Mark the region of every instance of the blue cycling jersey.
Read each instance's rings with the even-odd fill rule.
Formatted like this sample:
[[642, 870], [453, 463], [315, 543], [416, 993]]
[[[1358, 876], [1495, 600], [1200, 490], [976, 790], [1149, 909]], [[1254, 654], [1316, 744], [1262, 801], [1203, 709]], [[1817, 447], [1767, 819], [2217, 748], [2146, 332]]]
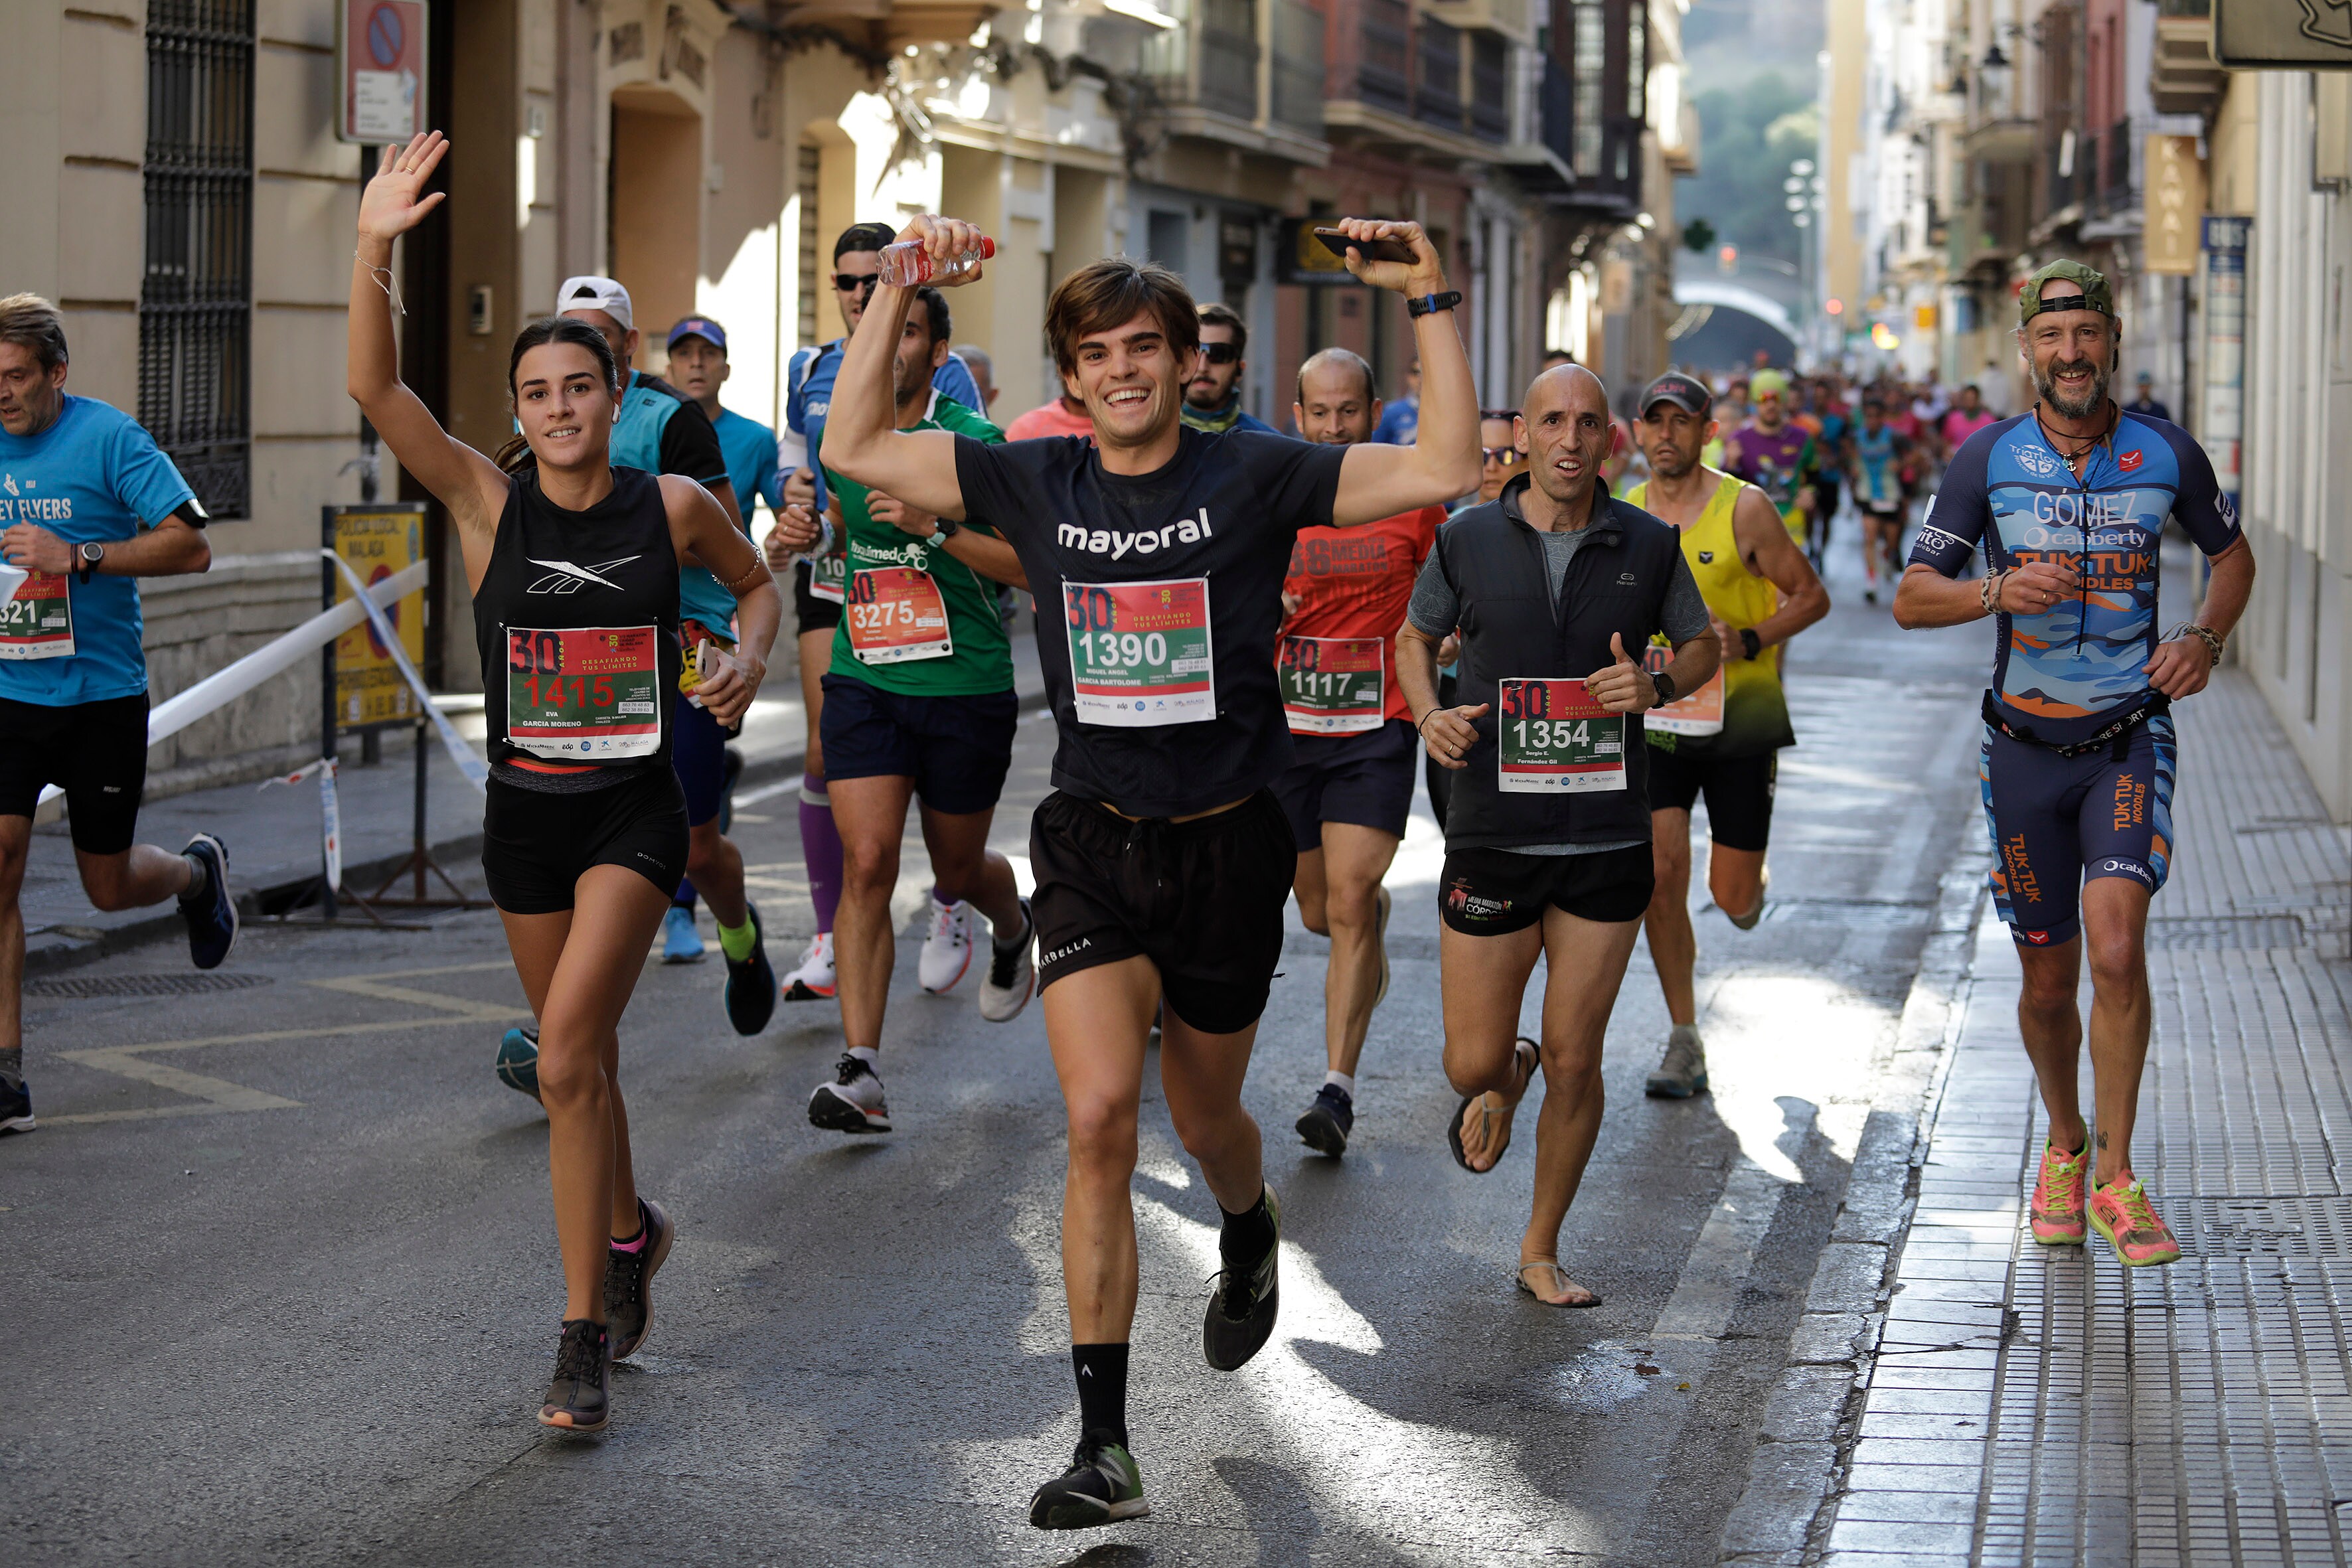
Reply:
[[2178, 426], [2122, 413], [2109, 439], [2094, 448], [2079, 479], [2045, 437], [2031, 412], [1989, 426], [1969, 437], [1951, 459], [1909, 559], [1955, 578], [1980, 543], [1993, 571], [2044, 562], [2066, 566], [2080, 574], [2079, 593], [2039, 616], [2000, 615], [1993, 692], [2011, 720], [2053, 743], [2068, 744], [2095, 733], [2109, 711], [2138, 700], [2151, 690], [2144, 668], [2158, 643], [2158, 540], [2168, 516], [2179, 521], [2203, 553], [2218, 556], [2240, 538], [2239, 521], [2201, 447]]
[[1903, 500], [1897, 464], [1902, 449], [1899, 437], [1891, 426], [1883, 424], [1874, 432], [1865, 426], [1853, 436], [1854, 454], [1861, 473], [1854, 500], [1861, 505], [1890, 506]]
[[[797, 350], [788, 361], [785, 421], [788, 431], [803, 437], [815, 489], [815, 508], [820, 516], [826, 510], [828, 492], [821, 458], [824, 430], [835, 379], [844, 359], [845, 338], [820, 346]], [[934, 373], [931, 384], [940, 395], [985, 416], [985, 404], [967, 364], [952, 352]]]

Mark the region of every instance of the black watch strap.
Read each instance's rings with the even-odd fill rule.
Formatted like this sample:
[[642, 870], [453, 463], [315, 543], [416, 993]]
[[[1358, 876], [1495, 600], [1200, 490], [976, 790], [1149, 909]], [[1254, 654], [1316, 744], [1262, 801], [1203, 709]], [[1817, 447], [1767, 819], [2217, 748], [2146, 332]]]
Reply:
[[1664, 671], [1659, 671], [1653, 674], [1654, 689], [1656, 697], [1656, 707], [1665, 707], [1675, 700], [1676, 689], [1671, 675]]
[[1739, 628], [1738, 635], [1743, 647], [1745, 658], [1752, 660], [1759, 656], [1763, 646], [1759, 636], [1753, 626]]
[[1450, 310], [1460, 305], [1464, 297], [1459, 290], [1448, 290], [1444, 292], [1407, 299], [1408, 316], [1415, 318], [1440, 311]]
[[960, 531], [961, 524], [953, 520], [940, 517], [935, 519], [935, 533], [932, 537], [935, 542], [943, 542]]

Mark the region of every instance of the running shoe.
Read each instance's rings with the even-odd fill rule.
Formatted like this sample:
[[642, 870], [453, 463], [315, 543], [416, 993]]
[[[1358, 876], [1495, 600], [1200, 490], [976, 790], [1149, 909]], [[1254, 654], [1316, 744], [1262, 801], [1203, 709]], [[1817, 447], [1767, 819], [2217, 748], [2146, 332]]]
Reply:
[[673, 903], [664, 919], [662, 961], [666, 964], [700, 963], [706, 958], [706, 949], [692, 910]]
[[845, 1052], [839, 1059], [835, 1079], [820, 1085], [813, 1093], [808, 1109], [809, 1121], [815, 1127], [849, 1133], [878, 1133], [891, 1131], [882, 1079], [863, 1059]]
[[495, 1063], [495, 1069], [500, 1082], [538, 1100], [541, 1097], [537, 1077], [539, 1051], [539, 1034], [536, 1026], [510, 1027], [502, 1037]]
[[833, 935], [830, 931], [818, 933], [812, 939], [798, 966], [783, 977], [781, 983], [782, 1000], [788, 1002], [830, 999], [835, 995], [836, 984]]
[[930, 901], [931, 918], [929, 931], [919, 957], [919, 982], [923, 990], [936, 994], [947, 993], [959, 984], [971, 964], [973, 948], [971, 907], [966, 902], [940, 903], [935, 897]]
[[1707, 1089], [1708, 1076], [1701, 1037], [1695, 1026], [1675, 1026], [1672, 1030], [1660, 1067], [1647, 1077], [1645, 1092], [1652, 1097], [1684, 1099], [1693, 1097]]
[[1376, 1010], [1389, 992], [1391, 975], [1390, 958], [1385, 943], [1385, 934], [1393, 904], [1389, 889], [1383, 886], [1378, 889], [1378, 916], [1376, 929], [1376, 943], [1380, 963], [1378, 985], [1372, 1005]]
[[2084, 1246], [2087, 1233], [2085, 1208], [2088, 1158], [2087, 1148], [2069, 1155], [2046, 1141], [2030, 1207], [2030, 1227], [2034, 1242], [2043, 1246]]
[[734, 794], [745, 767], [745, 760], [741, 752], [733, 746], [725, 746], [723, 750], [720, 803], [718, 816], [719, 831], [723, 837], [730, 832], [734, 805]]
[[541, 1425], [582, 1434], [603, 1432], [608, 1423], [611, 1367], [610, 1343], [605, 1327], [584, 1319], [564, 1321], [554, 1375], [538, 1418]]
[[1234, 1372], [1248, 1363], [1270, 1338], [1277, 1317], [1280, 1207], [1270, 1184], [1265, 1187], [1263, 1199], [1276, 1233], [1263, 1257], [1245, 1270], [1223, 1269], [1218, 1277], [1219, 1289], [1213, 1293], [1204, 1319], [1204, 1353], [1209, 1365], [1217, 1370]]
[[2088, 1209], [2088, 1222], [2113, 1246], [2120, 1261], [2130, 1267], [2166, 1265], [2178, 1261], [2181, 1255], [2176, 1239], [2154, 1208], [2139, 1180], [2120, 1179], [2092, 1188]]
[[667, 1257], [675, 1237], [675, 1226], [659, 1204], [641, 1196], [638, 1201], [643, 1231], [643, 1245], [633, 1252], [610, 1247], [604, 1289], [612, 1360], [625, 1360], [642, 1345], [651, 1324], [649, 1288], [652, 1278]]
[[1151, 1511], [1142, 1494], [1139, 1471], [1129, 1451], [1108, 1430], [1085, 1433], [1075, 1449], [1070, 1467], [1059, 1477], [1041, 1487], [1033, 1498], [1029, 1521], [1037, 1528], [1050, 1530], [1084, 1529], [1146, 1516]]
[[1351, 1095], [1338, 1086], [1328, 1082], [1318, 1088], [1313, 1104], [1296, 1124], [1296, 1130], [1307, 1145], [1333, 1159], [1344, 1155], [1353, 1120]]
[[15, 1087], [0, 1086], [0, 1134], [34, 1131], [37, 1126], [27, 1085], [21, 1082]]
[[981, 984], [978, 1000], [979, 1011], [985, 1020], [994, 1023], [1009, 1022], [1023, 1011], [1034, 987], [1034, 931], [1028, 900], [1021, 900], [1024, 925], [1023, 934], [1018, 943], [1009, 948], [998, 947], [992, 939], [990, 966]]
[[193, 964], [199, 970], [215, 969], [232, 952], [239, 933], [239, 912], [227, 887], [228, 855], [223, 843], [209, 833], [197, 833], [182, 852], [204, 864], [207, 876], [205, 891], [194, 900], [181, 899], [178, 909], [187, 926]]
[[752, 1037], [763, 1030], [772, 1018], [778, 997], [778, 983], [764, 950], [764, 931], [755, 905], [747, 904], [748, 917], [753, 931], [752, 953], [740, 962], [726, 959], [727, 978], [724, 993], [725, 1008], [730, 1023], [739, 1036]]

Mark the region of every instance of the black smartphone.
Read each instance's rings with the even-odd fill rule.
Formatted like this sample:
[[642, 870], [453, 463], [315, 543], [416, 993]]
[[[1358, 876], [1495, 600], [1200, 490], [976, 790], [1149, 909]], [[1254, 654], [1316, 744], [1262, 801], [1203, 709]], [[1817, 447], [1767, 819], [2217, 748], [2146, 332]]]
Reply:
[[1414, 252], [1403, 243], [1390, 238], [1367, 242], [1350, 239], [1344, 231], [1334, 227], [1317, 226], [1312, 232], [1328, 250], [1343, 260], [1351, 245], [1368, 261], [1390, 261], [1410, 263], [1414, 259]]

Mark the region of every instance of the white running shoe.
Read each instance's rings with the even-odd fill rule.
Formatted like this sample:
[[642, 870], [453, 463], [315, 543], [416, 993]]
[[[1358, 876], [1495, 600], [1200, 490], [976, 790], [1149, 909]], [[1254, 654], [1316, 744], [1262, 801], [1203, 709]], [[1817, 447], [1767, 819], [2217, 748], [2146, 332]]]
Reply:
[[892, 1130], [880, 1078], [863, 1059], [845, 1052], [839, 1059], [834, 1078], [819, 1085], [813, 1093], [808, 1109], [809, 1121], [817, 1128], [856, 1134], [887, 1132]]
[[787, 1002], [829, 999], [835, 995], [836, 984], [833, 939], [832, 932], [822, 932], [812, 939], [798, 966], [785, 975], [780, 983], [781, 999]]
[[944, 905], [935, 898], [931, 900], [931, 923], [919, 959], [919, 983], [926, 992], [942, 994], [955, 988], [967, 971], [973, 956], [972, 910], [965, 900]]
[[1027, 900], [1021, 900], [1024, 929], [1021, 942], [1010, 949], [997, 947], [992, 939], [990, 965], [981, 984], [977, 1005], [983, 1018], [993, 1023], [1009, 1022], [1023, 1011], [1034, 987], [1034, 930]]

